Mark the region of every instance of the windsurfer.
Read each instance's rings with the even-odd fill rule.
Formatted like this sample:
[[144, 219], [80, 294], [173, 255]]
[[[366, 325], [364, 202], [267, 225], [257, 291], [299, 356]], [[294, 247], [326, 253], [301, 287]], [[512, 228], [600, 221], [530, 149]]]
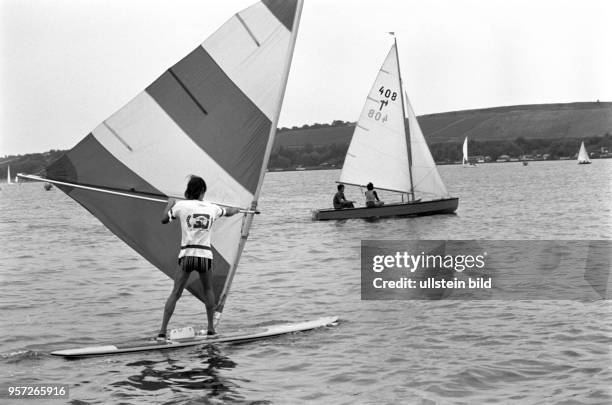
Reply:
[[177, 218], [180, 220], [182, 236], [178, 262], [179, 266], [175, 277], [173, 289], [165, 304], [163, 319], [158, 339], [165, 339], [167, 326], [177, 303], [187, 283], [193, 269], [199, 273], [204, 293], [208, 325], [208, 335], [216, 335], [213, 319], [215, 298], [212, 281], [212, 265], [213, 255], [211, 247], [211, 229], [213, 222], [222, 216], [231, 216], [239, 212], [238, 208], [229, 207], [223, 208], [217, 205], [203, 200], [206, 190], [206, 183], [201, 177], [191, 176], [184, 194], [186, 200], [178, 201], [170, 199], [165, 209], [161, 222], [166, 224]]
[[344, 185], [340, 183], [337, 187], [338, 192], [334, 195], [333, 201], [333, 205], [335, 209], [351, 208], [354, 208], [354, 202], [352, 201], [346, 200], [345, 196], [344, 195]]
[[384, 205], [384, 202], [380, 200], [377, 194], [376, 190], [374, 190], [373, 182], [372, 184], [371, 182], [367, 184], [366, 189], [367, 189], [365, 193], [366, 203], [366, 207], [372, 208], [373, 207], [378, 207]]

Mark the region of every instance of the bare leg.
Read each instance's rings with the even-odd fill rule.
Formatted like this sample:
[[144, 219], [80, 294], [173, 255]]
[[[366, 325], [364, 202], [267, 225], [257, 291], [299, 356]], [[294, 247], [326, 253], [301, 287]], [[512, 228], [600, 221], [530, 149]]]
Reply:
[[208, 332], [215, 333], [214, 324], [215, 295], [213, 289], [212, 268], [204, 272], [200, 272], [200, 278], [203, 287], [205, 299], [205, 304], [207, 316], [208, 326]]
[[160, 330], [160, 334], [165, 334], [170, 319], [175, 309], [176, 303], [180, 298], [189, 278], [190, 273], [183, 270], [179, 267], [177, 270], [177, 273], [175, 277], [173, 290], [167, 300], [165, 305], [163, 319], [162, 324]]

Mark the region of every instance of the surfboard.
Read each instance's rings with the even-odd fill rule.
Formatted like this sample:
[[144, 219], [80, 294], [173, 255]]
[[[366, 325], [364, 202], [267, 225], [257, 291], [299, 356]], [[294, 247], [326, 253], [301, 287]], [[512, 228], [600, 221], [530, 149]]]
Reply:
[[85, 347], [53, 351], [51, 355], [67, 358], [73, 358], [98, 356], [171, 349], [202, 345], [208, 345], [224, 343], [240, 343], [278, 336], [296, 332], [300, 332], [327, 326], [335, 326], [338, 320], [338, 316], [331, 316], [303, 322], [279, 324], [245, 330], [229, 334], [222, 334], [209, 337], [205, 335], [197, 335], [194, 337], [162, 341], [158, 341], [151, 339], [139, 339], [115, 344]]

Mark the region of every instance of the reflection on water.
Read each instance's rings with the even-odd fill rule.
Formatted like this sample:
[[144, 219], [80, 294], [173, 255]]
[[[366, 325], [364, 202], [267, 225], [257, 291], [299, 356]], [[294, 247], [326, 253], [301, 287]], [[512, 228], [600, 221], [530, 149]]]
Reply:
[[110, 386], [121, 389], [125, 398], [129, 397], [131, 392], [137, 396], [143, 395], [143, 391], [155, 392], [162, 391], [176, 392], [183, 391], [194, 391], [202, 398], [213, 399], [232, 400], [236, 401], [245, 399], [238, 392], [239, 387], [235, 381], [223, 376], [223, 371], [235, 368], [237, 364], [224, 354], [218, 347], [210, 346], [198, 350], [189, 357], [189, 364], [178, 358], [173, 358], [171, 352], [164, 360], [144, 360], [131, 362], [124, 365], [130, 370], [137, 371], [123, 380], [114, 382]]

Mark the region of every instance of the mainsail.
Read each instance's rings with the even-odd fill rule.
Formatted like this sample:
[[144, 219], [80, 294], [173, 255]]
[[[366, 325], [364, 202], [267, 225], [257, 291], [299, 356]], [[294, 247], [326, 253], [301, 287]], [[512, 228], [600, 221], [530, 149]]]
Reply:
[[463, 165], [469, 164], [468, 153], [468, 138], [466, 135], [463, 145], [463, 150], [462, 148], [463, 153], [462, 162]]
[[[115, 234], [156, 267], [172, 278], [175, 274], [180, 236], [180, 224], [164, 225], [159, 222], [168, 197], [181, 198], [188, 176], [192, 174], [201, 175], [208, 184], [207, 200], [223, 205], [244, 208], [246, 214], [222, 218], [215, 223], [212, 244], [214, 256], [214, 288], [217, 299], [217, 311], [221, 312], [250, 227], [273, 142], [294, 48], [303, 0], [263, 0], [236, 14], [192, 52], [169, 69], [125, 106], [105, 120], [72, 149], [46, 169], [46, 181], [52, 182], [87, 209]], [[187, 289], [200, 300], [205, 301], [201, 284], [194, 271], [188, 283]]]
[[10, 166], [7, 166], [7, 184], [11, 184], [11, 179]]
[[406, 193], [411, 193], [410, 169], [404, 119], [402, 108], [400, 79], [396, 45], [393, 44], [381, 68], [367, 97], [359, 119], [356, 124], [352, 139], [346, 155], [339, 182], [347, 184], [362, 185], [372, 182], [376, 188], [385, 189]]
[[442, 198], [448, 195], [445, 185], [442, 181], [413, 109], [407, 97], [403, 98], [401, 77], [396, 42], [391, 48], [366, 99], [365, 104], [355, 129], [344, 163], [339, 182], [359, 186], [372, 182], [376, 188], [412, 194], [417, 193], [426, 198]]
[[589, 163], [591, 162], [583, 142], [581, 142], [581, 145], [579, 150], [578, 157], [577, 156], [578, 163]]

